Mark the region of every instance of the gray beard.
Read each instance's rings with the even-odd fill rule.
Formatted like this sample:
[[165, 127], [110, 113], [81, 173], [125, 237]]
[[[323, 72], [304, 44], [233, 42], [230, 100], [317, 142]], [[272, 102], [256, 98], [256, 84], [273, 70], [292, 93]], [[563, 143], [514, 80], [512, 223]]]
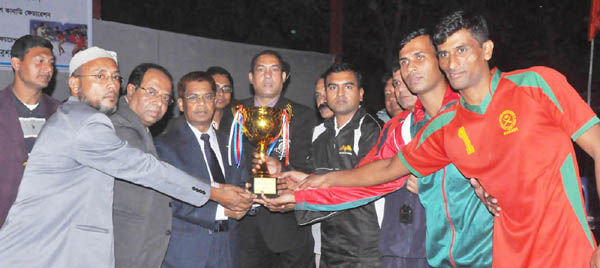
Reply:
[[111, 108], [101, 105], [102, 104], [97, 105], [92, 103], [82, 94], [81, 93], [78, 97], [79, 100], [85, 103], [91, 107], [108, 116], [116, 112], [117, 111], [117, 107], [115, 104], [115, 106]]

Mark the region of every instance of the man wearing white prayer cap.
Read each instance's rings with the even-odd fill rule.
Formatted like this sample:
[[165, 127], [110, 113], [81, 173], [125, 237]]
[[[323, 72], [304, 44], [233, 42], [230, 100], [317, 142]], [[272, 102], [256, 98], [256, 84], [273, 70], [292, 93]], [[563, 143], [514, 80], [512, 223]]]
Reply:
[[250, 206], [253, 195], [242, 189], [231, 185], [207, 184], [140, 150], [133, 148], [117, 137], [112, 123], [106, 115], [115, 111], [121, 79], [117, 64], [116, 53], [96, 47], [92, 47], [78, 53], [72, 58], [69, 69], [70, 77], [68, 83], [72, 95], [45, 124], [31, 152], [17, 196], [4, 224], [0, 229], [0, 267], [114, 267], [112, 209], [114, 176], [151, 188], [196, 206], [202, 206], [209, 198], [233, 210], [245, 210]]

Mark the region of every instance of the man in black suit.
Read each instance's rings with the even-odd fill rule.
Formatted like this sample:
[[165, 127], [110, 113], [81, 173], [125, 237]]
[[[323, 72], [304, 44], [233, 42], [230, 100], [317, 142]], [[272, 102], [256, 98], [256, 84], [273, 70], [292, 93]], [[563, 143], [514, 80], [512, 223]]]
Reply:
[[[184, 112], [184, 116], [177, 119], [171, 131], [159, 137], [155, 141], [157, 151], [160, 158], [194, 176], [201, 178], [211, 178], [211, 185], [228, 184], [241, 185], [249, 176], [246, 169], [228, 165], [227, 158], [227, 136], [215, 130], [212, 124], [212, 120], [215, 109], [215, 98], [216, 86], [212, 77], [204, 72], [192, 72], [183, 76], [178, 83], [178, 94], [179, 98], [177, 102], [179, 109]], [[172, 232], [163, 267], [211, 267], [232, 268], [239, 267], [238, 241], [239, 237], [236, 219], [243, 217], [251, 206], [253, 195], [246, 191], [244, 201], [246, 210], [238, 211], [230, 210], [212, 201], [207, 202], [204, 206], [198, 208], [176, 200], [173, 201], [173, 209]]]
[[[256, 215], [246, 217], [241, 221], [240, 228], [241, 239], [240, 244], [242, 267], [246, 268], [263, 267], [289, 267], [293, 268], [314, 267], [313, 241], [310, 226], [298, 226], [295, 218], [294, 213], [287, 213], [271, 212], [263, 207], [255, 207], [248, 213]], [[290, 164], [295, 170], [307, 171], [306, 160], [310, 146], [312, 128], [315, 124], [314, 111], [307, 107], [292, 101], [281, 96], [284, 84], [288, 76], [286, 65], [279, 53], [269, 50], [264, 50], [253, 57], [249, 74], [249, 79], [254, 89], [255, 96], [241, 101], [243, 106], [266, 106], [278, 108], [292, 107], [292, 115], [290, 123]], [[243, 160], [247, 167], [252, 167], [252, 153], [257, 150], [244, 137]], [[285, 162], [285, 156], [280, 157], [284, 146], [281, 138], [270, 155]]]

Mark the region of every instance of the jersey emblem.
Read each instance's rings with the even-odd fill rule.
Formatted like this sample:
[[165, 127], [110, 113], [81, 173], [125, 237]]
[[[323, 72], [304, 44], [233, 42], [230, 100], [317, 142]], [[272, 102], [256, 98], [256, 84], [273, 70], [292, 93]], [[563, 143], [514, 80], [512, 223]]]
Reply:
[[353, 150], [351, 146], [349, 145], [342, 145], [339, 149], [340, 152], [352, 152]]
[[516, 126], [516, 115], [513, 111], [509, 110], [505, 110], [500, 114], [499, 119], [500, 126], [504, 131], [503, 135], [507, 135], [512, 133], [518, 131], [518, 128]]
[[470, 140], [468, 136], [464, 127], [465, 126], [461, 126], [458, 130], [458, 137], [463, 140], [467, 154], [468, 155], [469, 155], [475, 152], [475, 149]]

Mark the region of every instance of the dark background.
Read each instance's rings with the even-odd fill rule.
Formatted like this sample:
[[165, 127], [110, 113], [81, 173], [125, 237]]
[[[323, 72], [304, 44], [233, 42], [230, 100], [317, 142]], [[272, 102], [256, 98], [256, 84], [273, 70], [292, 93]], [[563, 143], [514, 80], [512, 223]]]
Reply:
[[[365, 76], [365, 87], [368, 97], [364, 103], [373, 110], [383, 109], [381, 77], [397, 58], [397, 45], [404, 34], [419, 27], [435, 24], [441, 16], [459, 8], [476, 9], [487, 17], [492, 39], [495, 43], [495, 51], [491, 64], [505, 71], [537, 65], [550, 66], [565, 74], [571, 83], [586, 97], [590, 44], [587, 40], [587, 32], [589, 21], [590, 0], [578, 1], [538, 0], [534, 1], [497, 1], [374, 0], [370, 1], [343, 1], [343, 60], [357, 66]], [[329, 43], [330, 2], [325, 0], [256, 0], [252, 1], [234, 0], [230, 1], [216, 0], [179, 0], [175, 1], [153, 0], [135, 1], [101, 0], [101, 19], [174, 32], [237, 42], [328, 53]], [[595, 74], [600, 73], [600, 43], [596, 48]], [[599, 107], [600, 98], [594, 96], [593, 107]], [[594, 88], [600, 86], [600, 77], [595, 77]]]
[[[419, 27], [432, 25], [442, 16], [456, 9], [476, 9], [486, 16], [495, 46], [493, 59], [489, 64], [506, 71], [538, 65], [550, 66], [563, 73], [584, 99], [586, 98], [590, 53], [590, 43], [587, 39], [590, 9], [590, 1], [539, 0], [529, 1], [464, 1], [448, 0], [444, 1], [428, 0], [374, 0], [370, 1], [343, 1], [343, 49], [342, 60], [353, 64], [364, 74], [365, 104], [372, 112], [383, 108], [383, 99], [381, 78], [397, 58], [398, 43], [404, 34]], [[251, 1], [237, 0], [178, 0], [174, 1], [154, 0], [135, 1], [101, 0], [101, 19], [156, 29], [236, 42], [329, 53], [330, 17], [330, 1], [320, 0], [255, 0]], [[600, 44], [596, 44], [592, 91], [592, 106], [597, 113], [600, 106], [600, 92], [596, 92], [600, 85]], [[577, 148], [581, 176], [593, 177], [593, 160]], [[600, 219], [600, 211], [594, 182], [590, 186], [591, 214]]]

